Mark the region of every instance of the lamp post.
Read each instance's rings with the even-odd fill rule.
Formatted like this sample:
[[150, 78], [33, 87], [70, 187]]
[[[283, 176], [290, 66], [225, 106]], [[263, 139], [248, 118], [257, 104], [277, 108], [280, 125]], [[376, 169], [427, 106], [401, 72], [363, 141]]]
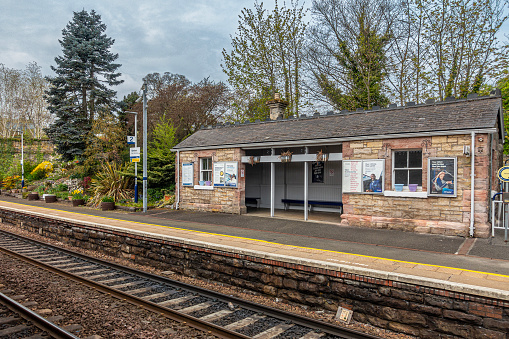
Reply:
[[[135, 162], [135, 183], [134, 190], [135, 188], [134, 198], [134, 202], [137, 203], [138, 203], [138, 192], [137, 173], [137, 162]], [[126, 113], [130, 113], [135, 115], [135, 124], [134, 122], [135, 130], [135, 149], [137, 146], [137, 112], [127, 111], [126, 112]]]
[[148, 186], [147, 179], [147, 84], [144, 80], [143, 89], [143, 212], [146, 213], [147, 211], [147, 190]]
[[21, 167], [22, 179], [21, 181], [22, 191], [24, 187], [24, 151], [23, 149], [24, 147], [23, 142], [24, 144], [23, 138], [24, 132], [22, 128], [21, 129]]

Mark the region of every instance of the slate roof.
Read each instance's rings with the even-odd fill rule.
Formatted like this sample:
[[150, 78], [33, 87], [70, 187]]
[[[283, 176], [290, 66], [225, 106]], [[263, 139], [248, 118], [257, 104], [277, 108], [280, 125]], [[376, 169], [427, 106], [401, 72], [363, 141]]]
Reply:
[[419, 133], [492, 128], [496, 127], [502, 111], [501, 106], [501, 98], [497, 96], [491, 96], [472, 99], [464, 99], [411, 106], [411, 105], [370, 111], [352, 112], [344, 114], [325, 115], [315, 116], [303, 119], [294, 119], [260, 122], [201, 129], [174, 147], [173, 150], [216, 148], [220, 146], [236, 146], [271, 143], [283, 145], [287, 142], [295, 141], [310, 142], [317, 139], [338, 138], [365, 138], [371, 136], [398, 134]]

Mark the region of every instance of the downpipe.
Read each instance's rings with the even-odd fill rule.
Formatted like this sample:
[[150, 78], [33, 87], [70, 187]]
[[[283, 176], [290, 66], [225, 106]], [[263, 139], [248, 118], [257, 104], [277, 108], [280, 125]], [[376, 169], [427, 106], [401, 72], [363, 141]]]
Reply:
[[470, 226], [469, 233], [470, 237], [474, 237], [474, 219], [475, 221], [474, 215], [475, 203], [474, 199], [475, 177], [475, 132], [471, 132], [471, 211]]

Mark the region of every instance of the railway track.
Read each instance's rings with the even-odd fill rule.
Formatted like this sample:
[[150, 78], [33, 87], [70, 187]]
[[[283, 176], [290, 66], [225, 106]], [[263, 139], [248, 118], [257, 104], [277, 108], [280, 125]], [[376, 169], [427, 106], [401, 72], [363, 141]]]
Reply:
[[5, 294], [0, 292], [0, 338], [28, 338], [32, 339], [45, 338], [74, 339], [79, 339], [66, 329], [71, 330], [76, 329], [75, 324], [65, 329], [55, 324], [61, 318], [57, 316], [47, 319], [41, 316]]
[[204, 289], [177, 281], [83, 255], [82, 254], [59, 248], [4, 231], [0, 231], [0, 250], [59, 274], [136, 305], [163, 315], [171, 319], [179, 321], [222, 338], [239, 338], [276, 339], [293, 338], [311, 339], [318, 338], [326, 339], [339, 338], [349, 339], [358, 338], [378, 338], [371, 335], [308, 318]]

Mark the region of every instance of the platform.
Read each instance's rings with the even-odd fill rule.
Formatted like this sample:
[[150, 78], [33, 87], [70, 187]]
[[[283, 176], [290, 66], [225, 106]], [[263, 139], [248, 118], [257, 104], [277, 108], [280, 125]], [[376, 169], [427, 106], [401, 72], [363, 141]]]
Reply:
[[346, 268], [364, 275], [429, 286], [509, 301], [509, 245], [504, 242], [503, 233], [491, 239], [469, 239], [439, 235], [421, 234], [392, 230], [358, 228], [341, 226], [334, 221], [335, 215], [314, 217], [320, 221], [304, 221], [292, 219], [295, 211], [276, 211], [276, 218], [271, 218], [261, 210], [245, 215], [234, 215], [215, 213], [179, 211], [164, 209], [149, 210], [146, 214], [141, 212], [133, 213], [119, 211], [105, 212], [89, 208], [57, 203], [49, 204], [42, 201], [28, 201], [0, 195], [0, 209], [9, 209], [108, 228], [123, 229], [133, 233], [146, 232], [158, 237], [176, 239], [187, 242], [268, 258], [273, 258], [334, 269]]

